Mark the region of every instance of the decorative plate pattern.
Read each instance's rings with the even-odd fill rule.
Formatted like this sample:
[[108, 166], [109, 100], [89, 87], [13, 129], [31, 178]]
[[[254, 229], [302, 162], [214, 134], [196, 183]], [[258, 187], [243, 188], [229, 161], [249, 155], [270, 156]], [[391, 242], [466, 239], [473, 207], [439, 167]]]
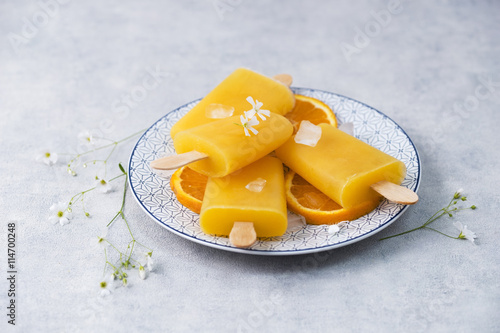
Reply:
[[[200, 229], [198, 216], [180, 204], [171, 190], [169, 184], [170, 176], [160, 176], [149, 167], [150, 162], [163, 156], [175, 153], [172, 140], [169, 134], [171, 127], [200, 100], [195, 100], [168, 113], [152, 125], [141, 137], [132, 151], [129, 163], [129, 178], [132, 192], [143, 209], [158, 223], [172, 232], [197, 243], [224, 250], [257, 255], [293, 255], [323, 251], [351, 244], [374, 234], [391, 224], [406, 210], [407, 206], [384, 201], [372, 212], [354, 221], [341, 225], [339, 232], [333, 235], [328, 234], [328, 225], [311, 225], [290, 227], [283, 236], [258, 240], [251, 248], [241, 249], [233, 247], [227, 238], [207, 235]], [[420, 181], [420, 161], [417, 150], [409, 137], [395, 122], [382, 113], [360, 102], [334, 93], [312, 89], [300, 88], [291, 88], [295, 93], [316, 98], [324, 102], [333, 109], [340, 123], [353, 122], [356, 137], [404, 162], [407, 168], [407, 175], [402, 185], [417, 192]]]

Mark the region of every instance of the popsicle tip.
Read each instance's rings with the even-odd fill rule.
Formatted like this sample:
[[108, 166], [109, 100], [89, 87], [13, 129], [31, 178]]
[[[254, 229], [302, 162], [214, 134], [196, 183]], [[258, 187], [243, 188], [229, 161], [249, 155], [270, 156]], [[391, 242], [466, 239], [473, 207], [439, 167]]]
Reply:
[[157, 170], [170, 170], [177, 169], [183, 166], [197, 161], [203, 159], [207, 158], [209, 157], [205, 154], [194, 150], [192, 151], [180, 154], [167, 156], [162, 158], [157, 159], [149, 163], [151, 168]]
[[253, 222], [234, 222], [233, 227], [229, 235], [229, 239], [232, 245], [239, 248], [245, 248], [249, 247], [255, 243], [257, 239], [257, 236], [255, 231]]
[[418, 202], [419, 198], [417, 194], [411, 190], [407, 188], [384, 180], [371, 185], [371, 188], [390, 201], [395, 202], [401, 204], [410, 205], [414, 204]]
[[272, 77], [277, 81], [278, 81], [283, 84], [289, 87], [290, 87], [293, 82], [293, 79], [291, 75], [283, 73], [284, 74], [278, 74]]

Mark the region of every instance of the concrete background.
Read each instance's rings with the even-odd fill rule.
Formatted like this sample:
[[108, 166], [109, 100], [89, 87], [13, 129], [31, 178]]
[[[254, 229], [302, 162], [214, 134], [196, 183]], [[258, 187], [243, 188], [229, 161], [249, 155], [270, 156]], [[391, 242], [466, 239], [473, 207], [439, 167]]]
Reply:
[[[0, 213], [2, 218], [0, 246], [1, 332], [131, 332], [203, 331], [207, 332], [262, 331], [291, 332], [390, 332], [500, 332], [500, 270], [498, 207], [498, 181], [500, 105], [500, 4], [496, 1], [406, 1], [395, 7], [393, 1], [123, 1], [41, 1], [1, 1], [0, 12]], [[147, 127], [170, 110], [204, 95], [239, 65], [270, 75], [286, 72], [295, 76], [294, 86], [322, 89], [346, 95], [381, 110], [405, 129], [420, 151], [423, 170], [419, 204], [410, 208], [397, 222], [371, 238], [323, 254], [288, 257], [265, 257], [233, 254], [198, 245], [166, 231], [146, 216], [129, 193], [125, 210], [136, 239], [152, 248], [157, 267], [144, 282], [131, 270], [128, 288], [117, 288], [106, 298], [97, 297], [104, 263], [103, 253], [92, 241], [120, 207], [122, 180], [116, 180], [112, 194], [89, 193], [84, 202], [92, 218], [86, 219], [78, 205], [69, 226], [53, 225], [46, 220], [51, 205], [91, 186], [97, 167], [79, 168], [77, 178], [66, 174], [64, 160], [51, 168], [33, 161], [37, 150], [48, 147], [59, 153], [77, 150], [80, 130], [103, 130], [108, 138], [119, 139]], [[377, 239], [418, 226], [444, 205], [459, 187], [478, 208], [434, 223], [439, 230], [456, 234], [452, 221], [460, 221], [477, 233], [477, 246], [463, 240], [453, 240], [427, 230], [384, 241]], [[17, 288], [16, 327], [7, 324], [7, 222], [16, 221]], [[124, 107], [123, 100], [141, 86], [153, 68], [160, 71], [159, 82], [142, 100]], [[108, 175], [119, 175], [118, 161], [126, 164], [135, 139], [120, 145], [109, 162]], [[129, 240], [124, 224], [118, 221], [107, 236], [121, 246]]]

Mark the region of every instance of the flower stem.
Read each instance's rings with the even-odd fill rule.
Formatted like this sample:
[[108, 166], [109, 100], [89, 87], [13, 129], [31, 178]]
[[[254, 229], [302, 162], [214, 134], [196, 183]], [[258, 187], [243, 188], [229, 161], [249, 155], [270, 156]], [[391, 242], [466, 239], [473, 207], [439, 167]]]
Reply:
[[427, 226], [440, 218], [445, 215], [453, 216], [452, 212], [455, 213], [463, 210], [472, 209], [474, 210], [476, 208], [474, 205], [469, 207], [453, 207], [460, 201], [467, 201], [466, 197], [461, 197], [459, 192], [455, 192], [448, 205], [442, 208], [435, 213], [424, 223], [420, 226], [397, 234], [381, 238], [378, 240], [383, 240], [403, 235], [421, 229], [428, 229], [450, 238], [459, 239], [459, 237], [453, 237], [433, 228]]

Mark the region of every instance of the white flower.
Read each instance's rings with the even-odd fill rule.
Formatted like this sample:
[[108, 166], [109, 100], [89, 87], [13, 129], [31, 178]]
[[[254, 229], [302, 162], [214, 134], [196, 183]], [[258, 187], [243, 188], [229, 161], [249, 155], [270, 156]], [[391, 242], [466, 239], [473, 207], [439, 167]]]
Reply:
[[100, 282], [100, 296], [104, 297], [110, 294], [112, 290], [114, 287], [114, 274], [111, 274], [107, 276], [106, 277], [104, 280]]
[[92, 133], [88, 130], [84, 130], [78, 134], [78, 139], [83, 143], [86, 145], [90, 146], [94, 146], [97, 142], [98, 141], [97, 139], [93, 137]]
[[58, 202], [60, 203], [54, 204], [50, 207], [51, 214], [52, 215], [48, 218], [50, 222], [55, 223], [59, 222], [61, 226], [62, 225], [68, 224], [72, 214], [71, 213], [68, 209], [68, 205], [62, 202]]
[[146, 252], [143, 254], [144, 258], [145, 261], [146, 259], [146, 263], [145, 265], [149, 272], [153, 271], [154, 267], [154, 262], [152, 258], [152, 251], [149, 252]]
[[462, 191], [463, 193], [463, 189], [461, 188], [457, 190], [454, 195], [454, 199], [459, 199], [461, 196]]
[[101, 236], [97, 236], [97, 242], [99, 246], [103, 249], [107, 248], [109, 245], [108, 241], [106, 239], [107, 234], [108, 230], [107, 226], [104, 231], [101, 234]]
[[240, 118], [240, 120], [244, 128], [245, 134], [246, 136], [250, 136], [249, 129], [255, 136], [258, 132], [258, 131], [252, 127], [259, 124], [259, 122], [255, 117], [250, 119], [247, 119], [245, 116], [241, 115]]
[[152, 255], [148, 255], [147, 259], [147, 263], [146, 265], [148, 269], [150, 272], [153, 271], [154, 267], [154, 262], [151, 256]]
[[97, 178], [96, 180], [95, 187], [102, 193], [106, 193], [111, 191], [112, 190], [112, 186], [105, 179]]
[[143, 266], [141, 265], [140, 264], [139, 271], [139, 276], [143, 281], [146, 277], [146, 272]]
[[254, 101], [252, 97], [248, 96], [246, 100], [254, 107], [250, 110], [245, 112], [245, 116], [247, 119], [251, 119], [256, 115], [258, 115], [261, 119], [262, 120], [266, 120], [265, 116], [270, 117], [270, 111], [268, 110], [260, 110], [260, 109], [263, 105], [263, 103], [256, 100]]
[[466, 225], [464, 226], [459, 222], [458, 221], [453, 223], [456, 228], [460, 231], [460, 233], [458, 237], [460, 239], [466, 239], [470, 241], [474, 244], [474, 239], [477, 238], [476, 234], [472, 231], [468, 229]]
[[58, 157], [57, 153], [54, 153], [47, 150], [43, 150], [43, 151], [36, 155], [36, 161], [44, 163], [49, 166], [56, 163], [58, 159]]

